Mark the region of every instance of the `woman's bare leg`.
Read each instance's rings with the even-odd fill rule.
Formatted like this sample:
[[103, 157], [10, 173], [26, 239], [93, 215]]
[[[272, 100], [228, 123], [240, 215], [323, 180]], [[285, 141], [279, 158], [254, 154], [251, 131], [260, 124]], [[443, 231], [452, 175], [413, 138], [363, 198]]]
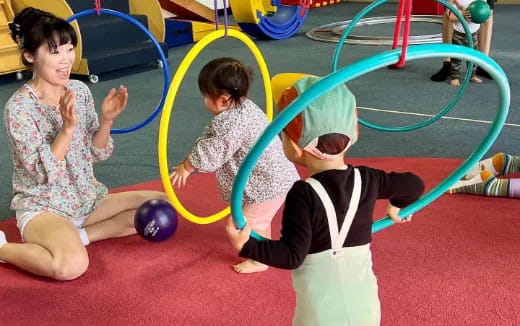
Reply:
[[77, 230], [73, 224], [66, 219], [54, 213], [47, 212], [36, 216], [28, 223], [24, 230], [24, 243], [7, 243], [0, 248], [0, 260], [13, 265], [25, 271], [38, 275], [58, 280], [71, 280], [80, 276], [87, 270], [89, 262], [87, 251], [81, 242]]
[[136, 232], [134, 225], [134, 216], [138, 207], [148, 200], [155, 199], [168, 200], [166, 193], [155, 191], [131, 191], [112, 194], [109, 194], [95, 211], [88, 217], [83, 226], [87, 233], [90, 242], [94, 242], [106, 239], [121, 237], [135, 234]]

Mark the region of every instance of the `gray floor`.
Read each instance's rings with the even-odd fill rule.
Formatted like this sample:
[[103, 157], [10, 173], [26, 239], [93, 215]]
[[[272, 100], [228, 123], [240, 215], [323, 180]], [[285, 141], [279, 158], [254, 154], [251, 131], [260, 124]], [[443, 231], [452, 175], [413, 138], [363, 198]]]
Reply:
[[[382, 69], [363, 76], [349, 83], [349, 87], [357, 97], [358, 106], [430, 114], [435, 114], [452, 99], [456, 89], [445, 83], [431, 83], [428, 77], [440, 67], [439, 58], [407, 62], [405, 68], [399, 71]], [[416, 131], [405, 133], [384, 133], [362, 128], [360, 140], [350, 152], [350, 156], [361, 157], [392, 156], [439, 157], [464, 158], [474, 150], [489, 128], [489, 124], [456, 120], [440, 120], [432, 125]], [[308, 29], [321, 24], [350, 19], [366, 5], [357, 3], [343, 3], [339, 5], [312, 10], [301, 33], [290, 39], [278, 41], [256, 41], [264, 56], [269, 67], [271, 75], [282, 72], [305, 72], [324, 75], [329, 73], [335, 44], [318, 42], [307, 39], [304, 34]], [[170, 166], [181, 159], [212, 117], [204, 108], [196, 83], [197, 74], [202, 65], [211, 59], [222, 56], [232, 56], [256, 67], [253, 57], [241, 43], [232, 39], [223, 39], [209, 46], [194, 63], [183, 82], [170, 123], [169, 152]], [[159, 118], [142, 130], [128, 134], [114, 136], [117, 150], [110, 161], [96, 165], [97, 178], [111, 188], [158, 178], [157, 155], [157, 139]], [[100, 76], [101, 82], [91, 86], [95, 99], [99, 102], [110, 88], [124, 83], [129, 89], [130, 97], [128, 108], [117, 122], [116, 127], [125, 127], [142, 120], [152, 111], [159, 99], [163, 85], [162, 75], [159, 70], [142, 67]], [[520, 96], [517, 92], [520, 75], [518, 64], [520, 57], [516, 23], [520, 13], [520, 6], [498, 5], [495, 11], [495, 30], [491, 55], [502, 67], [508, 76], [511, 84], [511, 107], [507, 122], [520, 125], [520, 115], [516, 111]], [[481, 120], [493, 120], [498, 102], [497, 88], [494, 82], [486, 80], [484, 84], [478, 85], [472, 84], [461, 101], [448, 115], [454, 117]], [[0, 219], [13, 216], [8, 207], [11, 196], [11, 162], [9, 145], [2, 127], [0, 133], [0, 184]], [[367, 120], [386, 125], [405, 125], [421, 121], [422, 117], [400, 114], [360, 110], [360, 115]], [[520, 126], [506, 126], [491, 151], [517, 152], [520, 135]], [[342, 66], [388, 49], [384, 46], [362, 46], [346, 45], [343, 50], [341, 62]], [[5, 103], [20, 83], [11, 76], [0, 76], [0, 103]], [[392, 36], [393, 24], [357, 28], [355, 34]], [[192, 45], [169, 50], [169, 64], [173, 75], [180, 62]], [[259, 104], [265, 103], [260, 73], [256, 68], [256, 79], [250, 96]], [[417, 23], [412, 25], [412, 34], [430, 34], [439, 32], [441, 26], [434, 24]], [[387, 4], [375, 10], [371, 16], [395, 15], [396, 4]]]

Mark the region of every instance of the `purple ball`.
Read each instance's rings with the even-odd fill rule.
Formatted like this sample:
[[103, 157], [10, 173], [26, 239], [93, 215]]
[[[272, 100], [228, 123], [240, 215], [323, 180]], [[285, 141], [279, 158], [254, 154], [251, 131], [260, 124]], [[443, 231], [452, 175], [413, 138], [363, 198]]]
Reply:
[[137, 210], [134, 218], [134, 222], [137, 233], [146, 240], [153, 242], [159, 242], [164, 241], [171, 237], [175, 233], [178, 222], [177, 214], [169, 202], [163, 200], [153, 199], [142, 204]]

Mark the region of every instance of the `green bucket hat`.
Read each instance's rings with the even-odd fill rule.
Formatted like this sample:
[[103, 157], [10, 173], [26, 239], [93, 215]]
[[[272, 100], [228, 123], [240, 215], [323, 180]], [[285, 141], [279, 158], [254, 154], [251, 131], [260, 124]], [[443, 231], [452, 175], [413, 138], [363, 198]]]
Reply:
[[[298, 144], [303, 149], [322, 159], [341, 157], [345, 151], [357, 142], [359, 131], [355, 97], [344, 84], [342, 84], [324, 93], [311, 103], [294, 119], [289, 123], [285, 129], [290, 138]], [[294, 79], [288, 78], [286, 79], [293, 84], [283, 85], [283, 74], [274, 77], [277, 78], [276, 88], [285, 87], [282, 93], [278, 88], [278, 94], [281, 94], [278, 103], [279, 111], [283, 110], [293, 100], [322, 79], [322, 77], [308, 75], [301, 78], [294, 82]], [[319, 136], [334, 133], [342, 134], [348, 137], [349, 141], [345, 149], [341, 153], [332, 155], [332, 154], [323, 153], [317, 149], [318, 141]]]

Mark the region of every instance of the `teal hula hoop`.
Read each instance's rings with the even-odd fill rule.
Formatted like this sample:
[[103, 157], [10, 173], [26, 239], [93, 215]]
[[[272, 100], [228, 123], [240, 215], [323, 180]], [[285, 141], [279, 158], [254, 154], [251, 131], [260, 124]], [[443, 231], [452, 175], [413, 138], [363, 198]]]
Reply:
[[[415, 130], [425, 127], [440, 119], [452, 109], [460, 100], [469, 84], [471, 78], [473, 66], [473, 62], [467, 62], [467, 70], [463, 81], [453, 100], [449, 103], [436, 115], [420, 123], [406, 126], [399, 126], [395, 127], [379, 125], [359, 118], [359, 123], [362, 125], [375, 130], [387, 132], [403, 132]], [[345, 40], [360, 20], [375, 8], [389, 0], [377, 0], [360, 11], [352, 20], [343, 33], [336, 47], [333, 58], [332, 67], [333, 72], [337, 70], [338, 62]], [[435, 0], [445, 6], [455, 14], [464, 29], [469, 47], [473, 47], [472, 37], [465, 19], [457, 8], [445, 0]]]
[[[367, 73], [398, 62], [401, 53], [401, 49], [395, 49], [361, 60], [332, 73], [321, 80], [302, 94], [281, 112], [265, 130], [246, 157], [240, 167], [234, 182], [231, 197], [231, 211], [235, 224], [239, 229], [243, 229], [246, 223], [243, 214], [241, 204], [246, 183], [251, 172], [259, 158], [272, 140], [281, 132], [283, 128], [313, 101], [330, 89]], [[447, 191], [453, 184], [459, 180], [482, 158], [492, 145], [498, 136], [505, 122], [508, 113], [510, 102], [510, 91], [509, 82], [502, 68], [492, 59], [477, 51], [467, 47], [453, 45], [429, 44], [409, 47], [407, 55], [409, 60], [448, 56], [474, 62], [487, 71], [496, 81], [500, 95], [498, 111], [486, 135], [474, 152], [442, 182], [414, 203], [400, 211], [399, 216], [402, 218], [414, 213], [425, 207]], [[388, 216], [373, 223], [372, 232], [380, 231], [394, 223]], [[253, 231], [251, 236], [259, 240], [265, 239]]]

